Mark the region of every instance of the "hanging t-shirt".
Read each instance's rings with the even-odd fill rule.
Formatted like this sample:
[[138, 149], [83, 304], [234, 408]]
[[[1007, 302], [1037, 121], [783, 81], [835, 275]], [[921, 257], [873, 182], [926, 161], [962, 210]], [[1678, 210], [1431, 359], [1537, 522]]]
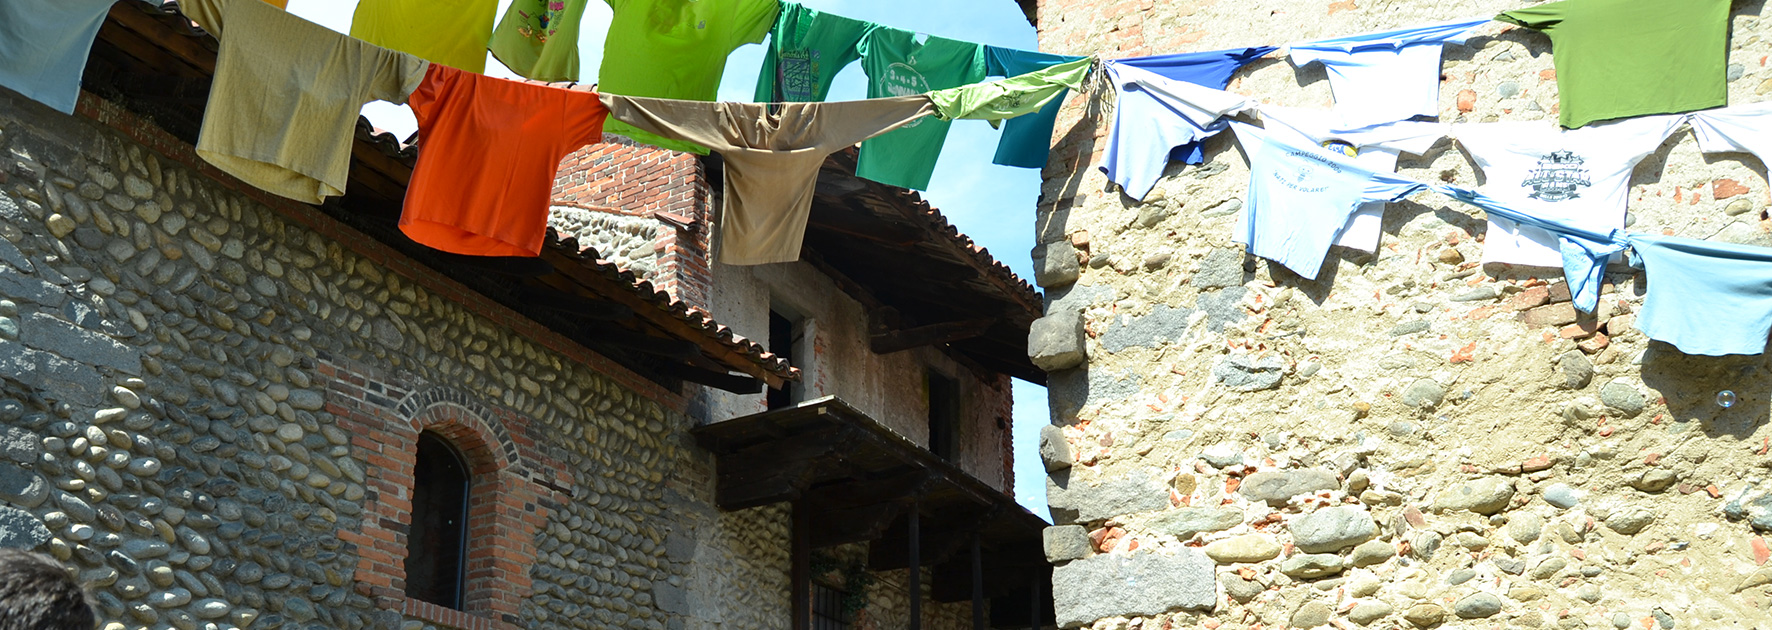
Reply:
[[[932, 36], [918, 44], [918, 34], [880, 26], [870, 31], [860, 44], [863, 67], [869, 78], [868, 98], [879, 98], [914, 95], [976, 83], [986, 78], [987, 66], [982, 45]], [[926, 190], [952, 123], [933, 117], [927, 117], [863, 143], [856, 170], [858, 176], [889, 185], [918, 190]]]
[[1373, 33], [1290, 44], [1290, 59], [1298, 69], [1320, 62], [1325, 67], [1336, 104], [1335, 110], [1347, 124], [1358, 127], [1404, 120], [1417, 116], [1438, 117], [1442, 50], [1445, 44], [1462, 44], [1473, 31], [1490, 22], [1486, 17]]
[[604, 95], [612, 117], [661, 136], [692, 141], [718, 151], [724, 159], [724, 197], [721, 221], [720, 261], [734, 266], [798, 261], [819, 172], [828, 155], [933, 113], [933, 106], [927, 97], [913, 96], [827, 103], [752, 104], [651, 99]]
[[220, 38], [215, 71], [196, 149], [201, 157], [240, 180], [264, 190], [307, 203], [321, 203], [326, 197], [342, 195], [348, 179], [354, 128], [363, 105], [375, 99], [402, 104], [423, 79], [428, 63], [418, 57], [382, 48], [346, 36], [256, 0], [182, 0], [180, 8], [185, 15]]
[[1343, 155], [1309, 143], [1297, 143], [1247, 124], [1231, 121], [1230, 125], [1249, 157], [1251, 175], [1244, 214], [1240, 218], [1236, 236], [1253, 254], [1279, 263], [1303, 277], [1315, 280], [1332, 243], [1355, 210], [1367, 203], [1396, 201], [1427, 186], [1393, 174], [1372, 172]]
[[494, 56], [509, 69], [521, 76], [538, 81], [577, 81], [580, 75], [578, 45], [580, 25], [588, 0], [514, 0], [492, 34], [489, 47]]
[[1431, 187], [1437, 191], [1484, 210], [1492, 221], [1499, 218], [1521, 226], [1529, 226], [1553, 235], [1557, 242], [1563, 268], [1574, 306], [1584, 312], [1592, 312], [1596, 306], [1603, 278], [1606, 262], [1625, 247], [1621, 229], [1603, 233], [1591, 231], [1529, 214], [1477, 191], [1445, 185]]
[[487, 45], [492, 33], [499, 0], [361, 0], [354, 11], [350, 35], [376, 45], [415, 55], [429, 61], [477, 73], [484, 72]]
[[1677, 113], [1722, 106], [1727, 103], [1726, 72], [1730, 0], [1567, 0], [1504, 12], [1494, 19], [1540, 30], [1552, 38], [1563, 127], [1576, 129], [1595, 121], [1655, 114]]
[[826, 100], [832, 81], [838, 73], [860, 57], [859, 43], [874, 24], [807, 8], [795, 2], [783, 1], [770, 35], [770, 42], [766, 47], [754, 99], [758, 102], [810, 102]]
[[1772, 102], [1762, 102], [1688, 114], [1688, 121], [1692, 128], [1701, 151], [1707, 153], [1745, 152], [1759, 157], [1763, 165], [1772, 165]]
[[[706, 101], [715, 100], [727, 58], [733, 50], [747, 43], [761, 43], [778, 16], [778, 0], [605, 0], [613, 10], [598, 82], [600, 92], [630, 96]], [[691, 143], [667, 139], [637, 130], [619, 121], [610, 121], [605, 131], [664, 148], [706, 155], [707, 149]]]
[[[1579, 129], [1561, 130], [1543, 122], [1506, 122], [1452, 125], [1452, 135], [1465, 148], [1486, 179], [1481, 191], [1505, 204], [1532, 215], [1593, 232], [1606, 233], [1623, 227], [1632, 170], [1640, 161], [1655, 151], [1682, 121], [1683, 116], [1655, 116], [1618, 121]], [[1491, 217], [1484, 243], [1483, 261], [1549, 267], [1562, 265], [1557, 239], [1543, 229], [1518, 225], [1509, 220]]]
[[41, 2], [7, 0], [0, 3], [0, 85], [64, 113], [72, 113], [79, 94], [81, 77], [98, 31], [115, 0], [57, 0]]
[[1764, 352], [1772, 325], [1772, 249], [1675, 237], [1632, 233], [1627, 239], [1634, 253], [1632, 264], [1645, 269], [1649, 283], [1636, 326], [1649, 338], [1669, 343], [1684, 353], [1699, 355], [1758, 355]]
[[[1068, 94], [1067, 90], [1059, 92], [1036, 113], [1015, 118], [1005, 123], [1000, 134], [999, 144], [993, 160], [994, 164], [1024, 168], [1043, 168], [1047, 163], [1057, 116]], [[987, 75], [1011, 77], [1034, 72], [1059, 64], [1073, 62], [1084, 58], [996, 47], [986, 45]]]
[[1092, 60], [1085, 58], [1001, 80], [933, 91], [928, 94], [937, 109], [937, 116], [945, 120], [960, 119], [977, 119], [995, 121], [1018, 118], [1039, 111], [1052, 100], [1070, 89], [1080, 88], [1090, 72]]
[[1107, 139], [1102, 169], [1128, 196], [1141, 200], [1150, 192], [1177, 151], [1197, 151], [1200, 140], [1226, 129], [1221, 118], [1256, 107], [1255, 101], [1244, 96], [1188, 82], [1170, 79], [1137, 67], [1110, 62], [1105, 63], [1105, 70], [1117, 94], [1112, 125]]
[[[1353, 127], [1329, 111], [1263, 106], [1259, 114], [1268, 125], [1264, 128], [1271, 134], [1293, 134], [1293, 141], [1315, 144], [1350, 157], [1356, 164], [1378, 173], [1393, 173], [1402, 153], [1418, 155], [1426, 152], [1448, 134], [1449, 126], [1444, 123], [1403, 121], [1364, 127]], [[1334, 244], [1370, 252], [1376, 250], [1382, 231], [1382, 218], [1387, 202], [1377, 201], [1361, 206], [1338, 236]]]
[[1254, 101], [1223, 91], [1237, 69], [1278, 49], [1274, 47], [1248, 48], [1104, 61], [1104, 69], [1115, 91], [1116, 103], [1107, 142], [1106, 159], [1101, 168], [1128, 195], [1141, 201], [1162, 175], [1168, 161], [1177, 160], [1191, 165], [1204, 162], [1201, 140], [1224, 129], [1223, 125], [1212, 125], [1219, 118], [1254, 106]]
[[414, 241], [442, 251], [475, 256], [538, 256], [545, 240], [550, 198], [558, 165], [566, 155], [587, 144], [598, 142], [607, 112], [596, 93], [500, 79], [434, 64], [409, 101], [419, 126], [419, 158], [407, 189], [400, 227]]

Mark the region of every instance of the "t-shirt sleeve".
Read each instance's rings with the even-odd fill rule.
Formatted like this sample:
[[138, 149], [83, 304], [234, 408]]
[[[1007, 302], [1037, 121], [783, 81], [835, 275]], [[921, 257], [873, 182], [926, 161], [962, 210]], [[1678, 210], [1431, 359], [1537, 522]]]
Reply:
[[1567, 17], [1566, 2], [1557, 2], [1543, 5], [1506, 11], [1496, 16], [1494, 20], [1529, 28], [1543, 30], [1548, 30], [1556, 26]]
[[219, 39], [225, 28], [225, 22], [226, 4], [233, 0], [181, 0], [178, 4], [179, 11], [185, 16]]
[[430, 63], [414, 55], [395, 51], [365, 46], [364, 71], [370, 73], [373, 78], [369, 94], [371, 98], [398, 104], [404, 104], [423, 81]]
[[434, 80], [421, 82], [407, 97], [406, 102], [414, 114], [422, 143], [423, 133], [432, 124], [436, 106], [448, 87], [444, 84], [452, 78], [450, 69], [445, 66], [438, 66]]
[[743, 44], [761, 43], [773, 27], [781, 9], [780, 0], [745, 0], [738, 10], [732, 32], [735, 39], [732, 43], [734, 48]]
[[601, 142], [603, 129], [608, 112], [598, 93], [567, 90], [568, 94], [565, 103], [565, 127], [573, 141], [574, 147]]

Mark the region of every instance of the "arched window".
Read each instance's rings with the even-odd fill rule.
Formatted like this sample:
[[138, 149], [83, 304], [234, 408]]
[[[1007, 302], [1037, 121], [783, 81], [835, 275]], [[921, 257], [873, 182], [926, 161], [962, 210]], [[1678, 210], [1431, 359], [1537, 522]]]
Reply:
[[467, 525], [470, 474], [466, 460], [454, 446], [436, 433], [425, 431], [420, 434], [417, 445], [411, 518], [405, 563], [406, 596], [459, 611], [462, 606], [463, 580], [465, 573]]

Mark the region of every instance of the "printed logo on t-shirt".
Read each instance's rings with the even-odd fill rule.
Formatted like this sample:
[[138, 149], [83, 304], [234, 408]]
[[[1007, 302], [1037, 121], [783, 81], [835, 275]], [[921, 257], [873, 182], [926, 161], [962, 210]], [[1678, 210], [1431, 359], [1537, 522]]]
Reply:
[[1285, 155], [1306, 161], [1295, 166], [1293, 173], [1289, 176], [1278, 171], [1272, 172], [1272, 177], [1278, 184], [1299, 192], [1308, 193], [1320, 193], [1328, 188], [1323, 185], [1312, 185], [1319, 166], [1337, 174], [1342, 172], [1341, 166], [1320, 156], [1301, 151], [1288, 151]]
[[[924, 75], [911, 66], [904, 63], [894, 63], [889, 65], [880, 80], [886, 93], [894, 97], [919, 95], [931, 91], [928, 82]], [[928, 117], [924, 117], [902, 127], [906, 129], [915, 127]]]
[[1584, 166], [1584, 159], [1567, 150], [1550, 153], [1539, 160], [1537, 168], [1531, 169], [1529, 177], [1520, 185], [1534, 189], [1528, 197], [1549, 202], [1558, 202], [1580, 198], [1580, 188], [1591, 186], [1589, 172]]
[[1333, 153], [1341, 154], [1351, 158], [1358, 157], [1359, 153], [1358, 147], [1346, 142], [1338, 140], [1329, 140], [1321, 143], [1321, 146]]
[[783, 100], [795, 102], [805, 102], [814, 100], [814, 96], [818, 66], [817, 60], [818, 52], [810, 50], [785, 50], [780, 53], [778, 64], [780, 72], [780, 90]]

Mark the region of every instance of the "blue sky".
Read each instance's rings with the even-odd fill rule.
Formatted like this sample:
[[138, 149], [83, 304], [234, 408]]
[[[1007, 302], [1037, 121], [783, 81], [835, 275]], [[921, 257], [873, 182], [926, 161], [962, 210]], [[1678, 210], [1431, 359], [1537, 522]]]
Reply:
[[[1032, 279], [1030, 253], [1033, 243], [1033, 215], [1040, 182], [1039, 171], [991, 165], [999, 133], [981, 121], [961, 121], [954, 124], [926, 198], [961, 229], [1024, 278]], [[806, 7], [899, 28], [971, 42], [1036, 50], [1036, 33], [1013, 0], [958, 2], [947, 0], [799, 0]], [[1037, 458], [1037, 432], [1047, 421], [1045, 389], [1017, 380], [1015, 386], [1016, 497], [1037, 514], [1046, 517], [1043, 468]], [[750, 101], [762, 58], [763, 47], [749, 44], [731, 54], [720, 90], [722, 100]], [[594, 82], [611, 11], [606, 4], [591, 0], [582, 24], [580, 48], [583, 82]], [[346, 33], [357, 0], [289, 0], [289, 12]], [[364, 109], [374, 124], [404, 138], [416, 126], [405, 107], [376, 102]], [[866, 99], [866, 77], [856, 63], [836, 77], [830, 100]], [[516, 77], [488, 55], [487, 74], [509, 78]], [[500, 0], [499, 16], [511, 1]]]

